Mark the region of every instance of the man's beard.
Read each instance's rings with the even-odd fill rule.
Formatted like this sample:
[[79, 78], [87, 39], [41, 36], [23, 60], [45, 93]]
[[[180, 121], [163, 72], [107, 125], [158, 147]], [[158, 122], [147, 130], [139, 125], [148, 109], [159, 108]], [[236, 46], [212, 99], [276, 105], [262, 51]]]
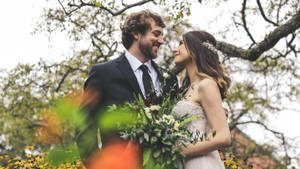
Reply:
[[150, 59], [154, 59], [157, 57], [157, 53], [156, 55], [152, 50], [153, 45], [149, 45], [144, 43], [141, 41], [139, 43], [139, 48], [145, 59], [150, 60]]

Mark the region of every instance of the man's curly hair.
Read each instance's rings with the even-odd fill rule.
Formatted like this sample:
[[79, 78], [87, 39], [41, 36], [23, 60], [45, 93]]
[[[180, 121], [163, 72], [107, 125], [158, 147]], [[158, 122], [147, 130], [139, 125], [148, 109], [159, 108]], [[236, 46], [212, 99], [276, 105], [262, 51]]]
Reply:
[[135, 33], [141, 33], [143, 36], [147, 30], [151, 28], [150, 20], [153, 19], [157, 25], [163, 28], [165, 27], [165, 25], [161, 16], [148, 10], [142, 10], [142, 11], [134, 13], [128, 16], [123, 25], [121, 25], [122, 35], [122, 42], [125, 48], [128, 49], [129, 49], [133, 42], [134, 38], [132, 34]]

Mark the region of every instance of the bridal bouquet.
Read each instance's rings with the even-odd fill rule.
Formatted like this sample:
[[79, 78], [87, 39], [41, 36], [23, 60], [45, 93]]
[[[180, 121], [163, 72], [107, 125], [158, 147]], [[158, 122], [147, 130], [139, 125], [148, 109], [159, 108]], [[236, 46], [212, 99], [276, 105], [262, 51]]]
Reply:
[[151, 96], [150, 99], [143, 100], [140, 96], [137, 103], [127, 103], [122, 106], [111, 106], [109, 111], [126, 110], [134, 113], [135, 118], [133, 122], [129, 124], [120, 126], [121, 131], [120, 132], [121, 138], [128, 140], [132, 140], [140, 145], [143, 151], [143, 160], [142, 164], [144, 169], [184, 169], [184, 155], [178, 145], [184, 145], [196, 142], [200, 137], [200, 133], [193, 137], [193, 134], [184, 126], [192, 120], [197, 118], [197, 116], [193, 116], [189, 117], [185, 116], [181, 117], [176, 117], [171, 114], [174, 104], [170, 99], [170, 97], [155, 96]]

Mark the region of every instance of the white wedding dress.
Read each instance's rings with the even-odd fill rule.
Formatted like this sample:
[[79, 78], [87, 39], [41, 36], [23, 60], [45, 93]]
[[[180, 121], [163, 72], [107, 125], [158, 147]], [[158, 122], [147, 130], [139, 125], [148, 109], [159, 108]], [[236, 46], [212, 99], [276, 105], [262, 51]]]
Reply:
[[[172, 112], [175, 116], [180, 117], [186, 114], [189, 116], [197, 115], [199, 118], [193, 120], [189, 123], [187, 125], [188, 129], [194, 133], [195, 135], [197, 130], [199, 130], [201, 134], [202, 133], [206, 132], [207, 134], [212, 132], [205, 114], [201, 106], [196, 105], [196, 104], [189, 101], [184, 100], [180, 100], [174, 107]], [[185, 169], [225, 169], [224, 165], [221, 159], [220, 158], [218, 151], [216, 150], [204, 155], [200, 155], [195, 157], [187, 158], [186, 160]]]

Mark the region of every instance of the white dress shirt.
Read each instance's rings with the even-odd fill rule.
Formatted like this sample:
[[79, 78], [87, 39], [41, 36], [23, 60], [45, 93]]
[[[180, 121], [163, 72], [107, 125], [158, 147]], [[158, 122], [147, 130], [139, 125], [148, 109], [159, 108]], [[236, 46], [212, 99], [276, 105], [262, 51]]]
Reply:
[[[142, 78], [143, 72], [140, 68], [139, 70], [139, 68], [143, 63], [140, 61], [130, 53], [127, 50], [125, 53], [125, 57], [126, 57], [134, 73], [140, 88], [144, 97], [145, 97], [145, 91]], [[160, 82], [158, 76], [158, 74], [152, 65], [151, 60], [148, 61], [143, 64], [146, 65], [149, 71], [149, 74], [154, 84], [153, 84], [155, 88], [155, 92], [158, 94], [160, 93]]]

